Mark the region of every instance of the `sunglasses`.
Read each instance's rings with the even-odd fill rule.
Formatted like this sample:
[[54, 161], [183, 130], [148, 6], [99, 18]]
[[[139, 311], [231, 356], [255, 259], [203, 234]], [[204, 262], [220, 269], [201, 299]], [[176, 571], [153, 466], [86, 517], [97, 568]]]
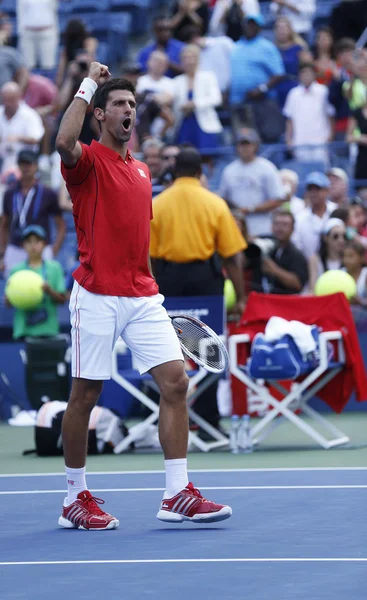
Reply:
[[336, 240], [340, 239], [347, 240], [347, 238], [346, 234], [336, 233], [335, 233], [330, 236], [330, 237], [332, 240]]

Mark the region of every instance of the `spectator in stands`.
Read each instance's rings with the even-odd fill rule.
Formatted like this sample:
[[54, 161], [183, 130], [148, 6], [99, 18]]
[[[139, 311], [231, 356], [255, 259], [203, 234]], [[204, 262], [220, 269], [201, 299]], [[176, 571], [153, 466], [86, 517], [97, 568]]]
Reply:
[[155, 42], [149, 44], [140, 51], [138, 55], [138, 62], [143, 71], [146, 72], [147, 68], [148, 59], [151, 53], [156, 50], [160, 50], [169, 56], [169, 65], [166, 74], [169, 77], [174, 77], [178, 74], [182, 74], [182, 68], [180, 62], [181, 51], [185, 45], [172, 37], [172, 27], [169, 19], [161, 16], [155, 18], [154, 23], [154, 28]]
[[187, 26], [196, 25], [200, 28], [201, 35], [205, 35], [207, 32], [210, 14], [207, 0], [177, 0], [174, 4], [172, 10], [172, 15], [170, 22], [173, 32], [173, 37], [178, 40], [183, 41], [182, 33]]
[[26, 85], [28, 73], [24, 63], [23, 58], [19, 51], [12, 47], [0, 45], [0, 90], [5, 83], [13, 81], [19, 84], [18, 85], [23, 93]]
[[296, 218], [294, 234], [292, 240], [302, 253], [309, 258], [318, 251], [320, 243], [320, 237], [332, 212], [337, 208], [336, 204], [328, 200], [330, 185], [328, 177], [323, 172], [311, 172], [307, 177], [305, 182], [308, 205]]
[[347, 173], [343, 169], [334, 167], [328, 170], [327, 174], [330, 182], [330, 186], [329, 199], [340, 207], [349, 203], [349, 179]]
[[[270, 95], [274, 94], [271, 88], [277, 85], [285, 76], [283, 60], [276, 46], [261, 34], [261, 30], [264, 25], [264, 18], [260, 15], [248, 15], [244, 24], [244, 36], [235, 45], [231, 58], [231, 83], [229, 100], [232, 107], [232, 124], [235, 134], [241, 126], [257, 127], [261, 133], [262, 137], [268, 141], [274, 141], [267, 137], [270, 126], [274, 127], [273, 123], [277, 117], [272, 113], [270, 123], [268, 119], [269, 107], [268, 102], [264, 106], [264, 100], [268, 98], [270, 89]], [[281, 129], [280, 134], [283, 130], [283, 119], [280, 113]], [[279, 108], [275, 105], [278, 112]]]
[[150, 171], [152, 184], [153, 186], [158, 184], [161, 173], [163, 168], [161, 156], [162, 149], [164, 145], [162, 141], [154, 138], [150, 138], [145, 141], [142, 145], [141, 149], [143, 156], [142, 160], [148, 167]]
[[185, 29], [183, 33], [184, 41], [189, 44], [196, 44], [200, 49], [199, 69], [203, 71], [212, 71], [216, 76], [222, 95], [228, 92], [230, 84], [231, 72], [230, 62], [234, 44], [232, 40], [226, 36], [219, 36], [215, 37], [201, 36], [198, 26], [193, 26]]
[[282, 206], [282, 210], [289, 210], [293, 215], [296, 218], [301, 212], [305, 207], [305, 203], [303, 199], [299, 198], [296, 194], [299, 184], [299, 179], [298, 175], [295, 171], [288, 169], [281, 169], [279, 172], [284, 189], [284, 193], [289, 199]]
[[168, 130], [174, 125], [174, 119], [172, 109], [172, 105], [174, 93], [174, 83], [172, 79], [164, 75], [168, 67], [168, 56], [159, 50], [152, 52], [148, 60], [148, 73], [138, 78], [136, 89], [138, 105], [137, 114], [137, 133], [141, 142], [150, 135], [154, 137], [163, 138]]
[[[285, 294], [296, 294], [301, 292], [308, 281], [308, 267], [307, 260], [291, 241], [291, 239], [294, 229], [294, 217], [290, 212], [282, 210], [277, 210], [273, 213], [272, 220], [272, 233], [274, 242], [273, 247], [268, 254], [261, 251], [261, 256], [258, 263], [259, 269], [253, 268], [252, 289], [266, 293]], [[254, 245], [250, 245], [248, 250], [253, 249]]]
[[260, 9], [258, 0], [217, 0], [213, 10], [209, 25], [209, 33], [214, 36], [227, 36], [234, 41], [238, 41], [241, 37], [243, 33], [242, 23], [246, 15], [256, 15], [260, 14]]
[[359, 241], [366, 247], [367, 245], [367, 208], [366, 203], [359, 197], [357, 196], [351, 199], [350, 208], [353, 218], [353, 222], [356, 229], [357, 233], [360, 237]]
[[343, 257], [344, 270], [350, 274], [356, 282], [357, 292], [356, 296], [352, 300], [352, 304], [357, 304], [367, 309], [367, 277], [366, 254], [366, 249], [359, 241], [347, 241], [344, 248]]
[[82, 52], [89, 55], [89, 60], [91, 61], [95, 60], [98, 48], [98, 40], [90, 35], [83, 22], [79, 19], [71, 19], [67, 25], [63, 35], [63, 45], [59, 60], [56, 81], [57, 86], [59, 87], [63, 84], [69, 64], [77, 59], [78, 54]]
[[188, 45], [182, 50], [181, 59], [184, 73], [174, 79], [174, 111], [176, 123], [176, 141], [180, 144], [188, 141], [201, 151], [217, 147], [219, 140], [218, 134], [222, 133], [223, 128], [215, 108], [221, 105], [222, 99], [216, 76], [211, 71], [203, 71], [199, 70], [200, 49], [195, 45]]
[[[286, 125], [286, 143], [297, 159], [305, 162], [318, 160], [326, 162], [328, 154], [326, 144], [331, 141], [333, 134], [333, 122], [334, 108], [329, 104], [327, 87], [315, 81], [315, 68], [313, 64], [302, 64], [299, 70], [299, 85], [291, 90], [287, 97], [283, 112], [287, 120]], [[302, 146], [309, 146], [309, 148], [302, 148]]]
[[331, 83], [336, 69], [335, 54], [333, 34], [330, 28], [325, 26], [319, 28], [316, 35], [316, 39], [314, 51], [314, 62], [316, 70], [316, 81], [327, 86]]
[[47, 234], [43, 227], [36, 225], [30, 225], [22, 233], [22, 243], [25, 259], [14, 266], [9, 275], [22, 270], [30, 270], [39, 274], [44, 280], [43, 288], [44, 297], [40, 306], [31, 311], [27, 311], [16, 309], [14, 313], [13, 334], [13, 339], [23, 339], [27, 337], [48, 337], [57, 335], [59, 331], [59, 324], [56, 305], [64, 303], [66, 299], [64, 275], [61, 265], [57, 261], [44, 259], [44, 250], [47, 243]]
[[337, 42], [335, 46], [336, 64], [332, 80], [329, 85], [329, 101], [335, 110], [335, 135], [336, 139], [344, 139], [345, 133], [347, 127], [348, 119], [350, 113], [348, 101], [343, 91], [344, 84], [350, 81], [353, 69], [353, 54], [355, 50], [355, 41], [348, 38], [343, 38]]
[[303, 36], [307, 41], [313, 25], [313, 19], [316, 9], [316, 0], [274, 0], [270, 6], [270, 10], [277, 16], [284, 16], [289, 19], [295, 32]]
[[41, 118], [45, 130], [45, 134], [42, 140], [41, 147], [41, 156], [39, 162], [40, 170], [50, 170], [50, 161], [49, 156], [51, 153], [51, 139], [56, 127], [56, 101], [58, 94], [57, 86], [48, 78], [34, 73], [28, 73], [28, 80], [23, 95], [23, 99], [27, 105], [36, 110]]
[[[83, 50], [76, 52], [75, 59], [68, 63], [66, 74], [60, 89], [56, 102], [58, 110], [60, 114], [60, 119], [72, 101], [81, 83], [88, 73], [91, 61], [90, 55]], [[93, 106], [91, 103], [88, 107], [79, 138], [81, 142], [89, 145], [94, 140], [99, 139], [100, 132], [97, 121], [94, 116]]]
[[13, 33], [13, 27], [8, 15], [6, 12], [0, 11], [0, 46], [10, 46]]
[[350, 82], [346, 81], [343, 85], [343, 92], [348, 101], [350, 110], [353, 111], [361, 108], [365, 105], [367, 98], [367, 50], [359, 50], [353, 60], [351, 69], [352, 73]]
[[286, 74], [285, 78], [277, 84], [276, 89], [278, 103], [283, 108], [287, 94], [294, 87], [298, 86], [298, 74], [300, 61], [299, 60], [300, 54], [306, 47], [304, 40], [292, 29], [292, 25], [287, 17], [279, 17], [276, 21], [274, 29], [275, 31], [275, 43], [282, 57]]
[[0, 108], [0, 157], [2, 161], [1, 170], [3, 172], [16, 165], [19, 152], [23, 149], [30, 149], [38, 151], [40, 142], [44, 134], [44, 129], [41, 118], [36, 111], [25, 104], [21, 99], [21, 90], [18, 84], [14, 82], [8, 82], [1, 89], [1, 95], [3, 104]]
[[350, 144], [356, 144], [358, 149], [355, 167], [354, 176], [356, 188], [358, 189], [367, 187], [367, 102], [366, 100], [364, 106], [353, 111], [348, 123], [346, 140]]
[[318, 278], [325, 272], [330, 270], [341, 269], [344, 249], [346, 240], [346, 230], [345, 225], [341, 219], [335, 218], [330, 218], [325, 224], [322, 231], [319, 244], [319, 249], [309, 258], [309, 282], [310, 292], [314, 294], [315, 285]]
[[219, 195], [226, 200], [231, 208], [239, 209], [246, 218], [248, 232], [250, 236], [266, 235], [270, 234], [272, 225], [272, 211], [282, 205], [285, 200], [284, 192], [279, 173], [274, 164], [268, 160], [257, 155], [260, 142], [259, 137], [255, 130], [247, 129], [242, 129], [238, 134], [236, 146], [238, 154], [238, 158], [223, 169], [219, 187]]
[[18, 27], [20, 48], [27, 68], [31, 70], [38, 66], [43, 69], [48, 70], [55, 69], [57, 62], [57, 53], [59, 42], [58, 9], [58, 4], [57, 0], [17, 0], [17, 23]]
[[[184, 148], [176, 158], [175, 182], [154, 200], [154, 217], [151, 223], [151, 240], [150, 249], [153, 271], [162, 294], [166, 296], [193, 296], [222, 295], [224, 286], [221, 264], [218, 255], [222, 257], [229, 277], [232, 281], [237, 295], [237, 302], [234, 308], [234, 314], [241, 315], [245, 305], [243, 282], [243, 271], [242, 252], [246, 248], [246, 244], [225, 202], [211, 192], [202, 187], [199, 180], [201, 173], [201, 156], [195, 148]], [[217, 382], [208, 388], [195, 403], [195, 411], [215, 427], [219, 428], [219, 418], [216, 395]]]
[[161, 158], [163, 169], [170, 168], [174, 169], [176, 164], [176, 159], [180, 151], [180, 147], [176, 145], [172, 144], [167, 144], [162, 147], [161, 154]]
[[[0, 254], [1, 260], [0, 269], [8, 271], [18, 262], [25, 259], [25, 253], [22, 247], [22, 238], [24, 229], [30, 225], [39, 225], [45, 230], [47, 244], [44, 249], [44, 258], [49, 260], [56, 256], [60, 249], [64, 239], [66, 227], [58, 203], [58, 197], [51, 189], [40, 184], [37, 179], [37, 154], [29, 150], [19, 152], [18, 164], [21, 175], [19, 182], [6, 191], [4, 197], [4, 212], [1, 219], [0, 236]], [[56, 238], [52, 247], [51, 245], [50, 223], [50, 218], [54, 219], [56, 230]]]
[[358, 214], [355, 206], [346, 205], [336, 209], [331, 213], [330, 218], [337, 218], [343, 221], [346, 229], [346, 239], [349, 240], [357, 241], [367, 248], [367, 238], [359, 234], [360, 222], [358, 218]]

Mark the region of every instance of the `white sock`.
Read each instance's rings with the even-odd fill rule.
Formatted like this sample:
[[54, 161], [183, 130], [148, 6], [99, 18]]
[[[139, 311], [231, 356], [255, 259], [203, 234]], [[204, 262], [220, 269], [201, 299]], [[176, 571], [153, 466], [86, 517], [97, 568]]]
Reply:
[[164, 498], [166, 499], [174, 497], [176, 494], [186, 487], [188, 483], [187, 465], [187, 461], [186, 457], [181, 459], [165, 460], [164, 462], [165, 466], [166, 478], [166, 489], [164, 494]]
[[68, 495], [64, 501], [64, 505], [67, 506], [76, 500], [79, 493], [83, 491], [88, 489], [86, 482], [86, 468], [71, 468], [65, 467], [66, 477], [67, 477]]

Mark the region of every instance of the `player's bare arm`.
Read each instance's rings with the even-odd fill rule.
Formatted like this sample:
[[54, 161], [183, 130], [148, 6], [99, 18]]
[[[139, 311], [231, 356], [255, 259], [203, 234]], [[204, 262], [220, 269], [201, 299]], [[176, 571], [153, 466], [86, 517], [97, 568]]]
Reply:
[[62, 119], [56, 141], [56, 148], [66, 166], [72, 167], [76, 165], [82, 153], [82, 148], [78, 141], [82, 128], [88, 106], [91, 99], [98, 86], [98, 82], [109, 77], [110, 75], [108, 67], [97, 62], [92, 62], [89, 70], [88, 77], [82, 83], [79, 91], [74, 99], [66, 111]]

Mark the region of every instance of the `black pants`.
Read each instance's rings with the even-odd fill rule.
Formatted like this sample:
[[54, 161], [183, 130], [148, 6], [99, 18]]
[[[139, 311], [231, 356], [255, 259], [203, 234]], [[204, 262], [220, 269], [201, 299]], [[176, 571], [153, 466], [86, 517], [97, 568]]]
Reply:
[[[176, 263], [160, 260], [156, 260], [155, 274], [160, 293], [167, 297], [197, 296], [214, 295], [222, 295], [223, 291], [224, 281], [221, 269], [219, 258], [215, 256], [204, 262], [197, 261], [192, 263]], [[195, 412], [213, 426], [218, 428], [219, 422], [219, 415], [217, 401], [217, 392], [218, 382], [216, 381], [205, 390], [195, 402]]]

